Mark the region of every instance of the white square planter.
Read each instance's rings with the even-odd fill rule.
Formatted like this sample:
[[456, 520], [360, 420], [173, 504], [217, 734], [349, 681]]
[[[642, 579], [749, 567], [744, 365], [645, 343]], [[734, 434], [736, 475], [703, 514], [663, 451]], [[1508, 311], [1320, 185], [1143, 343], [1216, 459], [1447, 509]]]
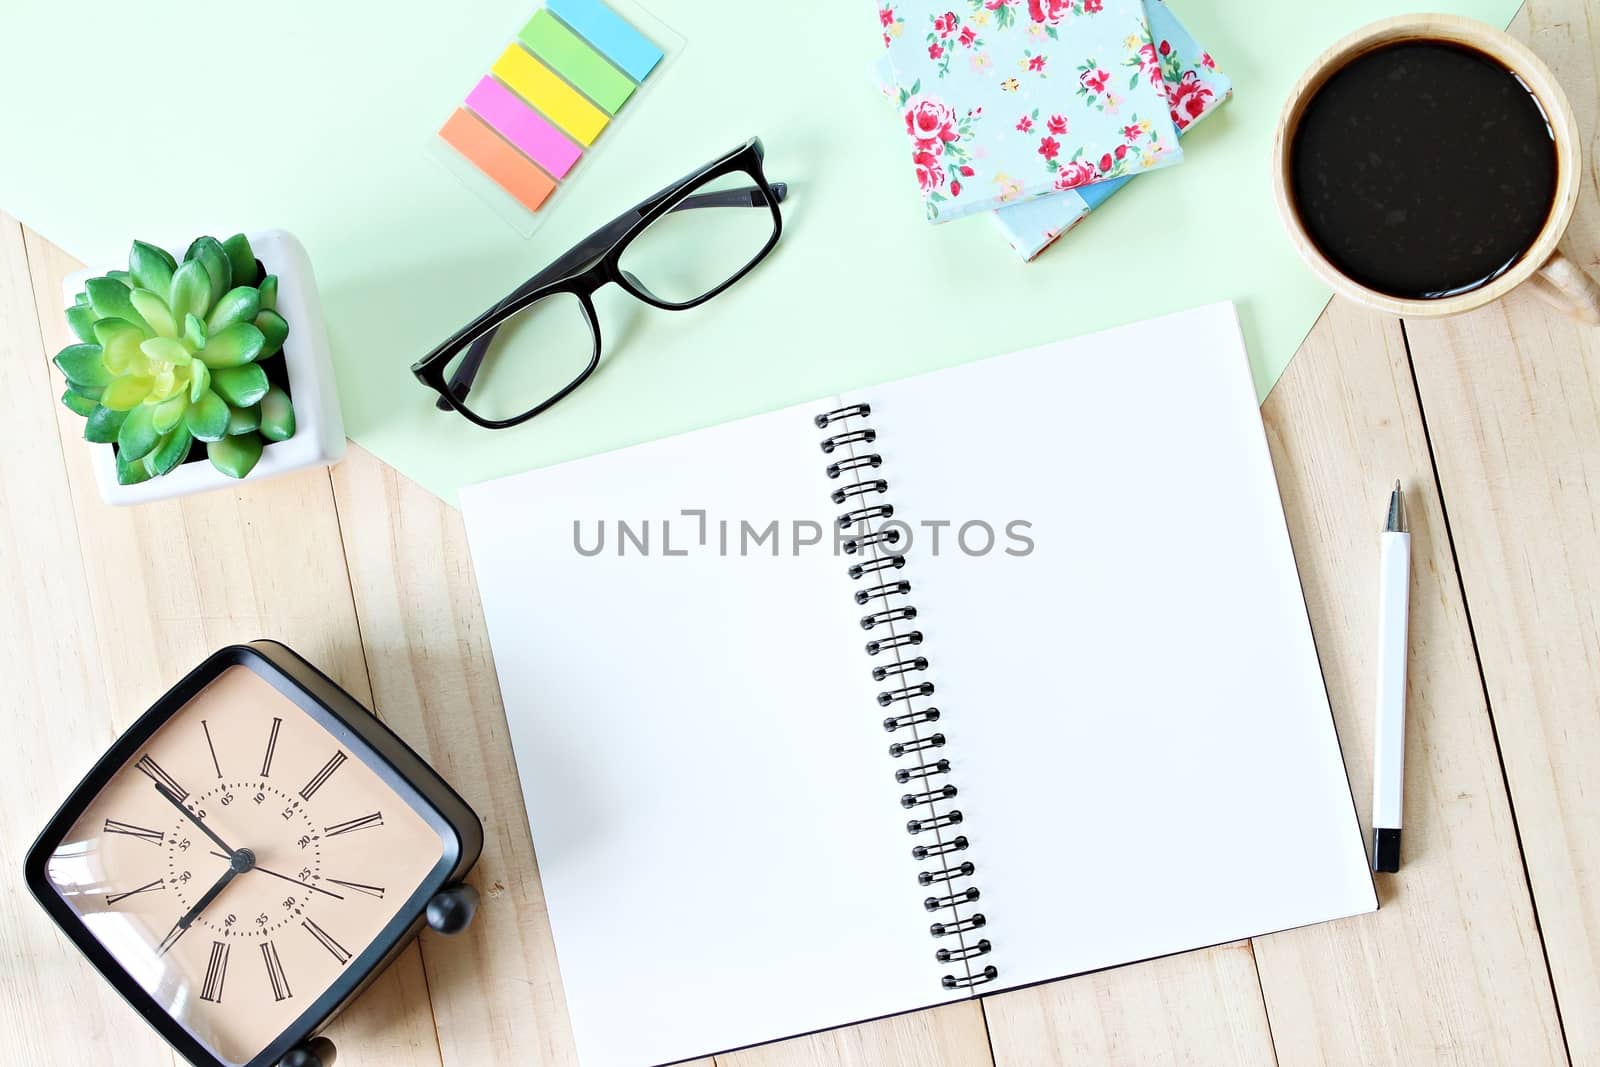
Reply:
[[[168, 474], [133, 485], [120, 485], [117, 480], [115, 454], [112, 445], [89, 443], [97, 485], [104, 501], [117, 506], [185, 495], [257, 481], [306, 468], [331, 465], [343, 457], [346, 443], [324, 316], [309, 257], [295, 236], [280, 229], [247, 234], [252, 250], [268, 272], [278, 276], [277, 309], [291, 328], [280, 357], [285, 360], [297, 430], [287, 441], [266, 443], [259, 461], [244, 479], [235, 479], [220, 472], [206, 460], [181, 464]], [[65, 279], [62, 291], [68, 307], [87, 279], [127, 267], [124, 262], [76, 272]], [[187, 244], [167, 250], [180, 257]]]

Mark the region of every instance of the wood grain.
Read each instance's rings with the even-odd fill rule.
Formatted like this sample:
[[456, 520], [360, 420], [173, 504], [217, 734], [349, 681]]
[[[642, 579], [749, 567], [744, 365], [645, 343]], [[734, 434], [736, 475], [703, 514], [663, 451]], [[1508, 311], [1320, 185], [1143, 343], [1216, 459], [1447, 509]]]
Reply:
[[1378, 538], [1390, 485], [1398, 477], [1404, 485], [1412, 531], [1411, 642], [1402, 870], [1379, 878], [1379, 914], [1256, 939], [1255, 950], [1278, 1054], [1285, 1063], [1319, 1062], [1405, 1065], [1424, 1060], [1535, 1065], [1566, 1059], [1461, 596], [1400, 328], [1397, 323], [1336, 299], [1266, 404], [1264, 412], [1311, 619], [1362, 824], [1369, 827]]
[[[106, 744], [180, 676], [219, 646], [269, 635], [291, 645], [363, 701], [369, 699], [365, 668], [327, 473], [314, 471], [200, 496], [115, 509], [100, 502], [81, 437], [82, 419], [52, 404], [66, 476], [55, 483], [70, 497], [88, 593], [60, 606], [62, 614], [93, 625], [98, 651], [91, 664], [108, 699], [101, 724]], [[437, 1067], [440, 1061], [418, 949], [412, 946], [328, 1031], [346, 1065]], [[46, 351], [55, 352], [72, 341], [61, 314], [61, 279], [80, 265], [31, 233], [27, 235], [34, 308]], [[50, 792], [59, 793], [74, 780], [63, 779]], [[133, 1022], [131, 1010], [124, 1009], [123, 1027]]]
[[51, 410], [61, 390], [47, 359], [33, 308], [28, 260], [20, 225], [0, 213], [0, 613], [7, 639], [0, 642], [0, 710], [12, 741], [0, 747], [0, 863], [7, 876], [0, 880], [0, 937], [6, 962], [0, 966], [0, 1033], [8, 1034], [8, 1058], [20, 1063], [95, 1063], [116, 1047], [118, 1063], [170, 1065], [175, 1057], [156, 1035], [133, 1020], [130, 1011], [57, 930], [21, 883], [24, 854], [50, 815], [114, 738], [100, 647], [87, 609], [89, 593], [73, 508], [63, 470], [63, 451]]
[[1134, 1067], [1174, 1067], [1178, 1065], [1246, 1067], [1276, 1063], [1250, 943], [1240, 943], [1179, 955], [997, 996], [984, 1002], [996, 1067], [1031, 1067], [1049, 1064], [1088, 1063]]
[[716, 1067], [799, 1067], [819, 1064], [840, 1067], [877, 1067], [881, 1065], [906, 1065], [912, 1067], [981, 1067], [992, 1062], [984, 1025], [983, 1010], [971, 1001], [849, 1027], [715, 1057]]
[[[1492, 707], [1549, 962], [1574, 1063], [1600, 1063], [1600, 788], [1596, 787], [1600, 753], [1600, 618], [1600, 528], [1595, 495], [1600, 485], [1600, 333], [1549, 313], [1531, 294], [1521, 293], [1471, 315], [1436, 323], [1407, 323], [1409, 342], [1471, 614], [1489, 703]], [[1584, 7], [1542, 0], [1529, 5], [1511, 29], [1535, 48], [1567, 87], [1592, 152], [1597, 131], [1597, 44]], [[1592, 274], [1600, 270], [1600, 202], [1591, 168], [1564, 251]]]
[[483, 895], [478, 916], [467, 932], [428, 951], [429, 974], [442, 1056], [446, 1064], [575, 1064], [576, 1059], [518, 779], [459, 513], [353, 445], [332, 476], [348, 560], [348, 571], [379, 713], [463, 794], [485, 823], [485, 850], [471, 879]]

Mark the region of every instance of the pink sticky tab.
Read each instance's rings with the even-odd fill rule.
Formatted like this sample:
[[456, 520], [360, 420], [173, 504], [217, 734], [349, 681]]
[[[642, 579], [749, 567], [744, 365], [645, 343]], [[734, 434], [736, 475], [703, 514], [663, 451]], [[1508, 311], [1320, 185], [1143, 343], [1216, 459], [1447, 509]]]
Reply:
[[566, 138], [548, 121], [503, 84], [491, 76], [484, 76], [466, 98], [465, 105], [520, 151], [557, 179], [564, 177], [581, 155], [581, 149]]

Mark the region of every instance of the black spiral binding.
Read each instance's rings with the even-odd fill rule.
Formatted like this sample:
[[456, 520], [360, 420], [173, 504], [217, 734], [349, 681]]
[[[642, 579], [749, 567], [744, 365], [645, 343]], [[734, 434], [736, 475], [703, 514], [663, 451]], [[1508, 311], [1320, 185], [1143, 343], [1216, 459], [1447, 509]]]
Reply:
[[889, 686], [877, 695], [878, 706], [897, 710], [881, 721], [886, 732], [896, 735], [888, 754], [902, 764], [894, 771], [895, 782], [911, 788], [900, 798], [901, 808], [917, 814], [906, 822], [907, 833], [917, 838], [911, 856], [930, 865], [917, 875], [918, 885], [935, 891], [923, 900], [925, 911], [942, 917], [929, 926], [932, 937], [955, 944], [937, 948], [934, 959], [941, 964], [958, 964], [961, 972], [945, 974], [940, 982], [945, 990], [971, 989], [998, 979], [995, 965], [976, 966], [974, 962], [992, 951], [991, 941], [970, 935], [987, 927], [987, 918], [973, 907], [982, 898], [978, 887], [968, 884], [978, 869], [965, 855], [971, 844], [965, 835], [952, 833], [965, 822], [961, 810], [951, 805], [958, 795], [958, 786], [947, 781], [953, 762], [938, 752], [946, 746], [946, 735], [928, 728], [942, 719], [941, 709], [921, 703], [936, 692], [933, 682], [916, 678], [930, 669], [930, 658], [919, 653], [925, 635], [907, 625], [917, 619], [917, 607], [903, 601], [912, 591], [912, 582], [897, 575], [906, 567], [899, 530], [884, 527], [895, 511], [884, 499], [890, 483], [875, 474], [885, 463], [881, 454], [865, 450], [877, 440], [877, 430], [862, 424], [872, 413], [864, 402], [815, 416], [816, 428], [835, 431], [821, 441], [821, 450], [835, 460], [825, 467], [826, 477], [840, 484], [830, 494], [834, 503], [851, 507], [837, 518], [843, 551], [859, 560], [847, 567], [850, 578], [871, 583], [853, 592], [856, 605], [869, 609], [859, 622], [872, 635], [865, 652], [878, 659], [871, 667], [871, 679]]

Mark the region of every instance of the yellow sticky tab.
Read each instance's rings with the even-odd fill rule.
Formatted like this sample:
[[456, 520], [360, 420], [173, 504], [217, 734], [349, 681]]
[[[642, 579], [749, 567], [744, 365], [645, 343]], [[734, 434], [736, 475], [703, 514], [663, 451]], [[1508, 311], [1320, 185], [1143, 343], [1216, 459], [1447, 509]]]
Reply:
[[518, 44], [511, 44], [493, 65], [491, 72], [531, 106], [586, 147], [590, 145], [609, 121], [609, 117]]

